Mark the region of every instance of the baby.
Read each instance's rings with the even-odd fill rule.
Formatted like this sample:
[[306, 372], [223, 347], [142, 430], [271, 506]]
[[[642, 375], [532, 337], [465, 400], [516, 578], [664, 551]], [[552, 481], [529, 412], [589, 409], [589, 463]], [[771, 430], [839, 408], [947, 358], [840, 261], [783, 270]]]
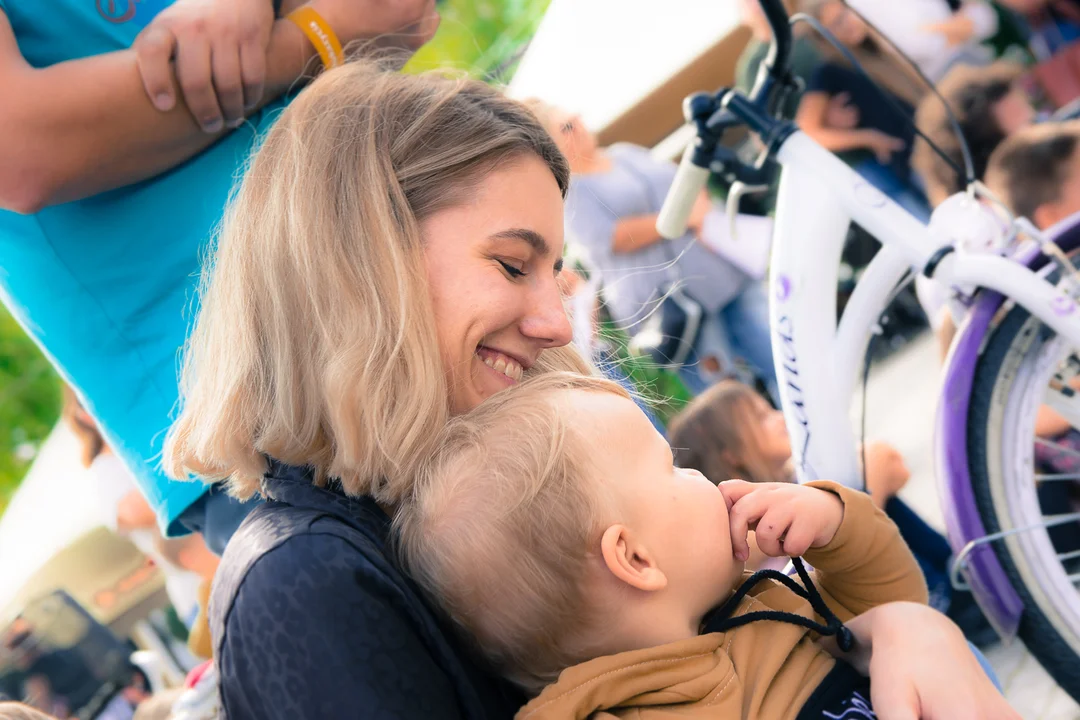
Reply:
[[[926, 590], [919, 567], [893, 525], [864, 494], [825, 481], [802, 485], [729, 481], [717, 487], [697, 471], [675, 467], [670, 447], [620, 386], [604, 380], [554, 372], [538, 377], [497, 395], [448, 425], [437, 453], [422, 472], [415, 496], [394, 521], [401, 556], [409, 571], [502, 672], [536, 696], [517, 714], [520, 719], [587, 717], [600, 710], [622, 717], [790, 718], [840, 716], [855, 708], [869, 710], [869, 684], [849, 664], [838, 662], [815, 640], [832, 633], [849, 640], [840, 622], [890, 600], [926, 601]], [[770, 556], [803, 556], [816, 570], [799, 584], [771, 570], [750, 578], [744, 573], [748, 530], [755, 528], [759, 547]]]

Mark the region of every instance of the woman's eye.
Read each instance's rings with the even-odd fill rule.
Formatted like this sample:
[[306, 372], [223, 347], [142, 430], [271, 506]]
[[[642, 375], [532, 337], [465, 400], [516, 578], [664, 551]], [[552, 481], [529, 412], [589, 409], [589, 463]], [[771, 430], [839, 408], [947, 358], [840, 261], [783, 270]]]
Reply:
[[498, 260], [499, 263], [508, 274], [515, 278], [523, 277], [527, 274], [521, 269], [507, 263], [501, 260]]

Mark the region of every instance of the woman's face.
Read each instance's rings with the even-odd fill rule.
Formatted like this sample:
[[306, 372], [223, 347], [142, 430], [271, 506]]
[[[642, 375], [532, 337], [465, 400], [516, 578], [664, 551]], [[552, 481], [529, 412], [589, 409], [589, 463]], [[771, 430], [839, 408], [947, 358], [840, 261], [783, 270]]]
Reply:
[[825, 4], [820, 11], [820, 19], [823, 25], [841, 42], [850, 47], [855, 47], [864, 42], [868, 35], [868, 28], [865, 23], [842, 2], [833, 1]]
[[468, 202], [434, 213], [422, 223], [427, 274], [436, 323], [439, 347], [449, 388], [451, 411], [456, 414], [467, 412], [493, 394], [519, 382], [544, 349], [565, 345], [571, 341], [571, 326], [566, 316], [557, 280], [562, 265], [563, 243], [563, 202], [557, 182], [546, 164], [531, 154], [508, 163], [486, 177]]

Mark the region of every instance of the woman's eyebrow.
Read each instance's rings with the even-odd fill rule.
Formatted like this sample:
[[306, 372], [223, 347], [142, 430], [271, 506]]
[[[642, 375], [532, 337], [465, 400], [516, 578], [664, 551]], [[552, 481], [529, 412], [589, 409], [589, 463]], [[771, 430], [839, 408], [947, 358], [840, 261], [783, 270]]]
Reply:
[[532, 230], [521, 228], [511, 228], [492, 234], [489, 238], [494, 239], [518, 240], [527, 243], [538, 255], [547, 255], [550, 251], [549, 245], [543, 236]]

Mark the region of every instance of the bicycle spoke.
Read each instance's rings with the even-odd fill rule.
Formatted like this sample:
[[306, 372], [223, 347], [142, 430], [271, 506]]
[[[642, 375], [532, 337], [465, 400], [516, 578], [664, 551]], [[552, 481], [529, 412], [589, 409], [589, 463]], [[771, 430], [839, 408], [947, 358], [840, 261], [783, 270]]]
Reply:
[[1080, 550], [1076, 550], [1068, 552], [1058, 554], [1058, 559], [1062, 561], [1066, 561], [1080, 557]]
[[1076, 480], [1080, 480], [1080, 474], [1073, 473], [1073, 474], [1066, 473], [1062, 474], [1035, 474], [1034, 479], [1038, 482], [1074, 481]]

